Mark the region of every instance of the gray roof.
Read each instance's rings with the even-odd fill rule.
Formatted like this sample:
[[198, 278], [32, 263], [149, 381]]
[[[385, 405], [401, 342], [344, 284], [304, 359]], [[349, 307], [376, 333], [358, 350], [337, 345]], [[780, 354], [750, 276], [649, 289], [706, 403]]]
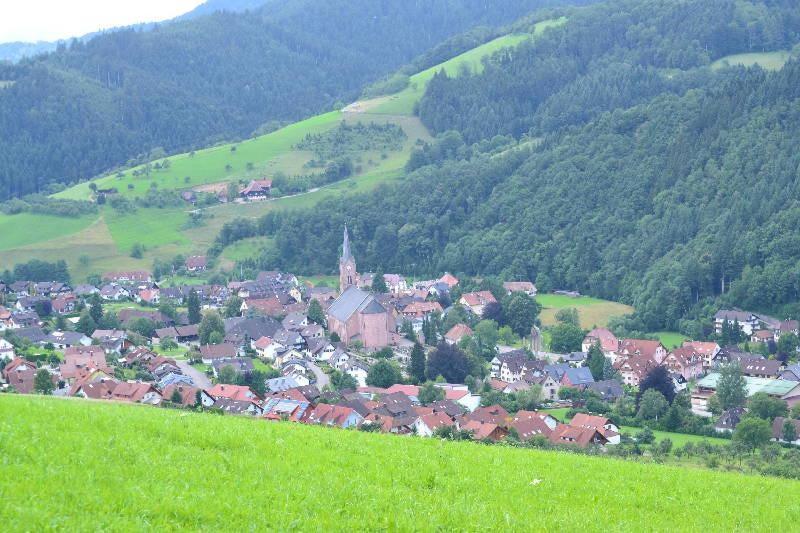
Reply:
[[374, 314], [386, 312], [386, 309], [379, 303], [375, 299], [372, 294], [352, 286], [347, 289], [333, 302], [328, 310], [328, 314], [343, 322], [347, 321], [355, 312], [363, 312], [369, 314]]
[[573, 385], [587, 385], [594, 382], [593, 377], [589, 368], [585, 367], [578, 368], [568, 368], [565, 370], [565, 374]]
[[279, 392], [295, 388], [299, 386], [298, 382], [292, 377], [280, 377], [266, 380], [266, 386], [269, 391], [274, 392]]

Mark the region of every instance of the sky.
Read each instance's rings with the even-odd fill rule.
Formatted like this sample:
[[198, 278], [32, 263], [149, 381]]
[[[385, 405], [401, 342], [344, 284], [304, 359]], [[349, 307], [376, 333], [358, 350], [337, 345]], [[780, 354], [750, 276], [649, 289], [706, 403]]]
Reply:
[[187, 12], [203, 2], [203, 0], [0, 0], [0, 42], [23, 41], [51, 41], [79, 36], [99, 30], [145, 22], [165, 20]]

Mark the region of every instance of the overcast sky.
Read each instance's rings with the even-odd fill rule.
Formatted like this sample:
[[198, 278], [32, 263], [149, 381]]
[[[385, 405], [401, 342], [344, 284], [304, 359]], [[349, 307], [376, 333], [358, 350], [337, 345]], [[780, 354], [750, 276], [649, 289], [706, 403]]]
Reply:
[[165, 20], [187, 12], [203, 2], [203, 0], [0, 0], [0, 42], [45, 40], [50, 41], [76, 36], [104, 29], [138, 23]]

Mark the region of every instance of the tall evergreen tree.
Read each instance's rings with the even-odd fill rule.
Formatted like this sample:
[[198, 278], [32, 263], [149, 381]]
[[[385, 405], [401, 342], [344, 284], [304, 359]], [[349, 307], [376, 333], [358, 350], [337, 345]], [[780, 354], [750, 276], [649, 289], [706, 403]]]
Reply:
[[423, 347], [417, 342], [415, 342], [410, 356], [409, 373], [413, 381], [418, 384], [424, 382], [426, 376], [425, 372], [426, 368], [425, 351]]
[[202, 318], [200, 300], [197, 292], [193, 288], [189, 294], [187, 298], [188, 318], [190, 324], [197, 324], [201, 322]]

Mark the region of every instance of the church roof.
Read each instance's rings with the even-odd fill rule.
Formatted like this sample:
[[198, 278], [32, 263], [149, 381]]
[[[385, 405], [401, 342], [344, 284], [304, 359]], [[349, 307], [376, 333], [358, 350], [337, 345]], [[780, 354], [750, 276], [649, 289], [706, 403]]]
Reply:
[[331, 305], [328, 310], [328, 314], [343, 322], [348, 320], [355, 312], [361, 312], [367, 314], [376, 314], [386, 312], [386, 309], [376, 300], [372, 294], [352, 286], [344, 291]]

